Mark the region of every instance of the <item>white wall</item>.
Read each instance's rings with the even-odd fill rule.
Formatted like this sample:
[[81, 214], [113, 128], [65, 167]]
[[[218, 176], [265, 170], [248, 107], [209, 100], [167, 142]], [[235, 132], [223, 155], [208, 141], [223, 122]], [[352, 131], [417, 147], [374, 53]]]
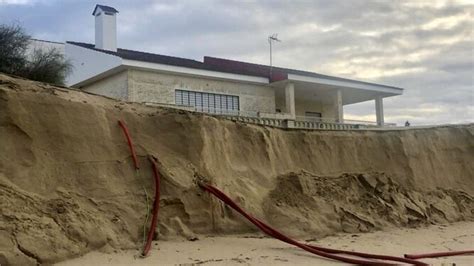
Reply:
[[161, 73], [136, 69], [129, 69], [106, 77], [81, 88], [86, 91], [122, 100], [136, 102], [147, 102], [169, 104], [175, 104], [175, 89], [206, 92], [229, 95], [239, 96], [240, 110], [246, 112], [257, 112], [274, 113], [275, 107], [275, 98], [273, 88], [266, 86], [253, 84], [211, 79], [199, 77], [184, 76], [165, 73]]
[[124, 101], [128, 101], [128, 70], [124, 70], [124, 71], [114, 74], [105, 78], [92, 83], [86, 86], [82, 87], [83, 90], [89, 92], [110, 97]]
[[[297, 97], [295, 100], [295, 110], [296, 116], [305, 116], [305, 112], [316, 112], [321, 113], [323, 118], [336, 119], [335, 106], [331, 104], [324, 103], [313, 100], [308, 100]], [[280, 109], [284, 114], [285, 110], [285, 101], [284, 88], [275, 88], [275, 99], [276, 109]], [[296, 86], [295, 90], [299, 89]]]
[[47, 41], [35, 39], [30, 39], [29, 45], [27, 47], [26, 53], [29, 57], [30, 56], [32, 55], [34, 50], [39, 49], [39, 50], [48, 51], [52, 49], [56, 49], [59, 52], [64, 55], [65, 53], [65, 44], [63, 43]]
[[95, 18], [95, 47], [99, 49], [114, 51], [117, 51], [117, 45], [116, 14], [107, 14], [101, 10], [100, 12]]
[[324, 118], [325, 114], [326, 116], [323, 104], [319, 102], [315, 101], [304, 100], [302, 99], [297, 98], [295, 101], [296, 113], [297, 116], [304, 116], [306, 112], [316, 112], [321, 113]]
[[140, 70], [129, 70], [129, 100], [139, 102], [151, 102], [171, 104], [175, 103], [175, 89], [208, 92], [222, 94], [239, 96], [240, 106], [240, 111], [257, 112], [269, 112], [273, 113], [275, 110], [275, 96], [273, 88], [268, 86], [245, 83], [220, 80], [215, 80], [207, 78], [186, 76]]
[[67, 78], [66, 84], [70, 86], [95, 76], [108, 70], [118, 66], [122, 64], [122, 59], [119, 57], [90, 49], [67, 43], [66, 42], [65, 49], [66, 58], [70, 60], [72, 64], [73, 68], [72, 72]]

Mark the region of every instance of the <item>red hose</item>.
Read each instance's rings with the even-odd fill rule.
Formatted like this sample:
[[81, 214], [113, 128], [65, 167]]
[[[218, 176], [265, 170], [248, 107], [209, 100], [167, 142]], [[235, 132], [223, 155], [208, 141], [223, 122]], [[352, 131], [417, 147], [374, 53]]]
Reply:
[[467, 255], [474, 255], [474, 250], [467, 250], [466, 251], [462, 251], [442, 252], [438, 253], [418, 254], [405, 254], [404, 256], [407, 258], [413, 259], [430, 258], [446, 257], [450, 256]]
[[131, 152], [135, 168], [139, 170], [139, 166], [137, 157], [132, 141], [127, 127], [125, 123], [121, 120], [118, 121], [118, 122], [124, 133], [126, 137], [128, 144], [129, 148]]
[[[158, 215], [160, 196], [160, 174], [154, 158], [149, 157], [152, 167], [154, 177], [155, 185], [155, 195], [151, 225], [147, 236], [147, 240], [142, 253], [142, 256], [147, 256], [150, 250], [152, 242], [156, 227]], [[125, 123], [120, 119], [118, 122], [124, 133], [127, 140], [130, 151], [131, 152], [135, 168], [135, 169], [139, 169], [138, 159], [127, 127]]]
[[155, 196], [153, 209], [152, 220], [150, 228], [148, 232], [147, 240], [142, 253], [142, 256], [147, 256], [151, 247], [152, 242], [156, 227], [156, 226], [158, 215], [160, 196], [160, 174], [154, 158], [150, 157], [149, 157], [152, 167], [155, 183]]
[[245, 217], [265, 233], [287, 243], [298, 247], [311, 253], [324, 257], [352, 264], [367, 265], [394, 265], [389, 263], [378, 261], [354, 259], [341, 256], [333, 255], [335, 253], [353, 255], [365, 258], [372, 258], [402, 262], [418, 265], [427, 265], [425, 263], [405, 258], [363, 253], [329, 249], [300, 243], [284, 235], [246, 212], [231, 199], [220, 190], [210, 185], [204, 184], [198, 184], [204, 189], [215, 196]]

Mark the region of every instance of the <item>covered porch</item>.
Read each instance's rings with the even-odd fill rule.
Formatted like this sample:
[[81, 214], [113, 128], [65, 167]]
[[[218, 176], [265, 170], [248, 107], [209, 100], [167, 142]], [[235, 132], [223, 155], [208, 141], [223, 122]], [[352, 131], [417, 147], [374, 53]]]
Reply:
[[351, 80], [321, 75], [316, 76], [318, 77], [293, 74], [289, 73], [286, 79], [273, 82], [269, 84], [275, 89], [275, 111], [282, 116], [297, 123], [303, 121], [342, 124], [350, 124], [357, 121], [344, 120], [343, 107], [345, 105], [369, 101], [375, 101], [375, 107], [376, 121], [374, 125], [381, 126], [385, 126], [383, 100], [384, 98], [399, 95], [403, 93], [403, 89], [382, 85]]

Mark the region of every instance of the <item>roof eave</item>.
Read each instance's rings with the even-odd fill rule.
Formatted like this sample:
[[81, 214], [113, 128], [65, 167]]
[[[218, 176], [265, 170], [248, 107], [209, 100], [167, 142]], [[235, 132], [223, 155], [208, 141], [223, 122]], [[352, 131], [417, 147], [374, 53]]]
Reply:
[[400, 95], [404, 93], [402, 88], [388, 86], [380, 84], [360, 82], [355, 80], [343, 79], [335, 77], [333, 78], [329, 76], [319, 77], [315, 77], [303, 75], [293, 74], [288, 74], [288, 81], [294, 81], [307, 82], [311, 83], [328, 85], [347, 88], [373, 91], [377, 91], [391, 94], [396, 95]]
[[120, 72], [127, 69], [127, 67], [123, 65], [119, 65], [119, 66], [114, 67], [103, 72], [97, 75], [91, 77], [87, 79], [81, 81], [77, 83], [70, 85], [69, 87], [77, 88], [81, 88], [99, 80], [106, 78], [112, 75]]

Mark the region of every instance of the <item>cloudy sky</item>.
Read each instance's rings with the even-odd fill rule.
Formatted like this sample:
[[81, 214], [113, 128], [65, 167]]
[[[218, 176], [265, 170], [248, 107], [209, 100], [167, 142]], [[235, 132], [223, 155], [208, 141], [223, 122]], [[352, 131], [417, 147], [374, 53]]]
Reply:
[[[101, 4], [111, 5], [120, 11], [118, 18], [118, 47], [202, 60], [204, 55], [268, 64], [269, 58], [267, 36], [275, 32], [283, 42], [277, 44], [274, 50], [274, 65], [392, 85], [405, 88], [405, 95], [385, 99], [385, 118], [387, 122], [404, 123], [407, 119], [414, 125], [474, 122], [474, 96], [473, 77], [474, 43], [473, 26], [474, 1], [437, 1], [433, 0], [383, 1], [279, 0], [242, 1], [238, 0], [169, 0], [118, 1], [102, 0]], [[97, 1], [77, 0], [0, 0], [0, 23], [16, 23], [25, 27], [28, 32], [36, 38], [62, 42], [69, 40], [94, 43], [94, 21], [91, 13]], [[374, 102], [344, 106], [345, 119], [375, 120]]]

